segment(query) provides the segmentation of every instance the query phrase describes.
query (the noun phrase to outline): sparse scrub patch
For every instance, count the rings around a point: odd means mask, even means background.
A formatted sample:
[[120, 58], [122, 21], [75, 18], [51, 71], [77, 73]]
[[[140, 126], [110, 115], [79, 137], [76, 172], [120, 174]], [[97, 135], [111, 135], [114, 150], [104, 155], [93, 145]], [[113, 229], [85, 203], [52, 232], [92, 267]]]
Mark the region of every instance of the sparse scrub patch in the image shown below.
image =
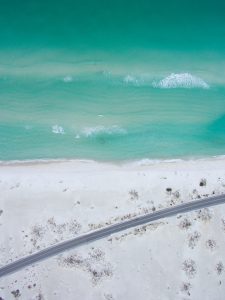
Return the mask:
[[180, 198], [180, 192], [177, 190], [173, 192], [172, 193], [172, 189], [171, 188], [167, 188], [166, 190], [170, 200], [169, 199], [168, 205], [171, 206], [176, 205], [178, 201]]
[[180, 229], [186, 229], [186, 230], [190, 228], [192, 224], [191, 221], [186, 218], [185, 219], [181, 221], [179, 225]]
[[158, 228], [160, 226], [164, 224], [163, 222], [157, 222], [159, 223], [154, 223], [146, 225], [136, 228], [131, 231], [124, 233], [118, 236], [115, 236], [115, 238], [112, 238], [108, 239], [108, 241], [112, 242], [113, 239], [118, 240], [116, 241], [121, 241], [127, 237], [131, 235], [140, 236], [142, 236], [146, 232], [150, 230], [154, 230]]
[[99, 261], [103, 259], [104, 259], [105, 255], [105, 254], [102, 250], [97, 248], [98, 249], [93, 249], [90, 253], [89, 251], [89, 256], [94, 259], [94, 260]]
[[209, 209], [207, 208], [206, 208], [199, 210], [197, 213], [197, 218], [205, 222], [209, 222], [212, 218], [212, 215]]
[[69, 256], [65, 258], [64, 258], [63, 262], [65, 266], [70, 267], [75, 267], [82, 266], [84, 262], [84, 261], [81, 256], [75, 255], [71, 255]]
[[171, 195], [172, 191], [172, 188], [169, 187], [167, 188], [166, 189], [167, 194]]
[[216, 271], [218, 275], [221, 275], [224, 269], [224, 266], [222, 262], [219, 262], [216, 266]]
[[36, 300], [44, 300], [44, 296], [40, 293], [39, 293], [36, 298]]
[[183, 264], [183, 268], [182, 269], [184, 270], [187, 277], [192, 278], [196, 275], [197, 271], [196, 270], [196, 265], [195, 261], [191, 260], [193, 259], [187, 259], [189, 260], [185, 260]]
[[79, 223], [74, 219], [73, 219], [68, 222], [57, 224], [53, 216], [52, 218], [48, 219], [47, 224], [48, 225], [51, 232], [56, 233], [59, 235], [68, 234], [68, 233], [75, 234], [79, 233], [81, 229], [81, 224]]
[[33, 246], [37, 248], [38, 250], [40, 246], [39, 247], [38, 242], [39, 242], [43, 239], [45, 231], [44, 227], [39, 225], [36, 225], [32, 227], [31, 231], [31, 235], [32, 237], [30, 241], [32, 242]]
[[200, 196], [198, 191], [195, 189], [192, 191], [192, 199], [201, 198], [201, 196]]
[[69, 232], [76, 234], [81, 230], [81, 226], [76, 220], [72, 220], [68, 225], [69, 229]]
[[172, 206], [176, 204], [176, 203], [172, 198], [169, 203], [169, 206]]
[[210, 239], [206, 241], [206, 247], [211, 250], [214, 250], [216, 246], [216, 244], [215, 240]]
[[10, 293], [16, 298], [19, 298], [21, 295], [20, 291], [19, 290], [19, 289], [15, 290]]
[[56, 225], [56, 223], [54, 217], [50, 218], [47, 220], [47, 222], [48, 224], [55, 227]]
[[45, 230], [43, 229], [45, 228], [39, 225], [35, 225], [35, 227], [34, 225], [32, 229], [32, 233], [35, 237], [40, 238], [42, 238], [44, 234]]
[[70, 267], [80, 268], [87, 272], [91, 275], [91, 277], [93, 284], [97, 284], [99, 281], [106, 277], [111, 277], [113, 274], [112, 267], [110, 263], [105, 262], [105, 253], [100, 249], [91, 248], [93, 249], [89, 252], [87, 257], [84, 257], [80, 255], [76, 254], [71, 255], [66, 257], [60, 257], [59, 260], [59, 264], [66, 267]]
[[91, 274], [92, 278], [92, 282], [95, 284], [97, 284], [102, 278], [107, 277], [111, 277], [113, 273], [112, 274], [111, 266], [109, 265], [103, 265], [105, 266], [99, 269], [95, 267], [97, 266], [91, 266], [88, 268], [88, 272]]
[[202, 186], [206, 186], [207, 182], [208, 181], [204, 178], [203, 177], [200, 181], [199, 186], [204, 187]]
[[139, 198], [138, 192], [134, 189], [133, 189], [129, 191], [130, 199], [133, 200], [138, 200]]
[[140, 227], [134, 229], [133, 234], [136, 235], [140, 235], [144, 234], [147, 230], [153, 230], [157, 229], [160, 225], [165, 224], [162, 222], [158, 222], [156, 223], [144, 225]]
[[189, 235], [188, 240], [188, 245], [191, 249], [195, 249], [194, 248], [197, 244], [198, 240], [199, 242], [200, 236], [201, 236], [199, 232], [195, 231], [194, 233]]
[[113, 300], [114, 299], [112, 294], [104, 294], [105, 299], [108, 300]]
[[[53, 244], [63, 239], [72, 237], [80, 232], [81, 228], [81, 224], [79, 223], [74, 219], [71, 220], [67, 222], [61, 223], [56, 223], [54, 217], [47, 219], [46, 224], [42, 223], [44, 225], [37, 224], [32, 227], [30, 232], [31, 236], [30, 240], [35, 248], [39, 249], [45, 246], [46, 239], [48, 244]], [[27, 233], [24, 237], [28, 237]]]
[[66, 230], [66, 224], [64, 223], [60, 224], [59, 223], [56, 227], [56, 233], [60, 235], [62, 235]]
[[180, 197], [180, 192], [179, 191], [175, 191], [173, 194], [174, 198], [179, 199]]
[[185, 293], [189, 296], [190, 296], [190, 294], [191, 284], [188, 282], [184, 282], [183, 284], [182, 282], [181, 291]]

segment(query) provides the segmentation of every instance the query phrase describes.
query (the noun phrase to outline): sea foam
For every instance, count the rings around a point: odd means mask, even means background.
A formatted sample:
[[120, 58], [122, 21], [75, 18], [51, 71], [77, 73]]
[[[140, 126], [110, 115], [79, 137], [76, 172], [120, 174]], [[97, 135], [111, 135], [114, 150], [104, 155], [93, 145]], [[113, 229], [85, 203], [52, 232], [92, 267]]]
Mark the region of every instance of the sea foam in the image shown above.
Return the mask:
[[95, 136], [103, 134], [109, 135], [118, 134], [125, 134], [128, 132], [125, 129], [120, 127], [116, 125], [114, 125], [109, 127], [101, 126], [91, 127], [87, 127], [83, 129], [82, 134], [87, 137]]
[[55, 134], [65, 134], [65, 132], [63, 128], [64, 127], [62, 127], [58, 125], [53, 125], [52, 128], [52, 132]]
[[171, 74], [158, 82], [154, 82], [152, 83], [153, 87], [165, 89], [176, 88], [200, 88], [207, 89], [210, 87], [209, 86], [205, 81], [198, 77], [194, 76], [189, 73], [171, 73]]
[[64, 82], [69, 83], [67, 82], [72, 82], [73, 81], [73, 77], [71, 76], [65, 76], [63, 79]]
[[136, 76], [131, 75], [127, 75], [123, 78], [123, 82], [127, 84], [139, 85], [144, 81], [141, 79], [136, 77]]

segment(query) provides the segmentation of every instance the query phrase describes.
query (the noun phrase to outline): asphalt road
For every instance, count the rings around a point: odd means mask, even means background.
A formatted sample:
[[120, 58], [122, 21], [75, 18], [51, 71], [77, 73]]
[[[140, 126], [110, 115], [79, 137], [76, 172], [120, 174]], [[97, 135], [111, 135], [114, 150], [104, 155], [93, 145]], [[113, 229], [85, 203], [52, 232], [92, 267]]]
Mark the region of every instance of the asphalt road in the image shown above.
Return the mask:
[[173, 207], [167, 208], [148, 214], [141, 216], [119, 223], [79, 236], [72, 239], [52, 246], [33, 254], [15, 261], [0, 268], [0, 277], [10, 274], [35, 263], [48, 258], [56, 255], [60, 253], [79, 246], [101, 239], [116, 233], [133, 227], [141, 225], [158, 220], [164, 218], [191, 211], [201, 209], [206, 207], [213, 206], [225, 203], [225, 195], [221, 195], [219, 196], [211, 197], [199, 200], [194, 200], [190, 202], [178, 205]]

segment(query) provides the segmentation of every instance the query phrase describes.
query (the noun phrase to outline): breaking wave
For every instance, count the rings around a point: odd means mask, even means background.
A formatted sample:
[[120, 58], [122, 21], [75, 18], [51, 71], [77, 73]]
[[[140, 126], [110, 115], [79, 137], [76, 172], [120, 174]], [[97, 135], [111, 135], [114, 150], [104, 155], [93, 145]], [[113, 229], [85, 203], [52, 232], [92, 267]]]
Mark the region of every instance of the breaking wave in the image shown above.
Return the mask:
[[207, 89], [210, 87], [209, 86], [205, 81], [198, 77], [194, 76], [189, 73], [171, 73], [171, 74], [158, 82], [154, 82], [152, 83], [153, 87], [158, 88], [166, 89], [175, 88], [200, 88]]
[[65, 132], [62, 126], [57, 125], [53, 125], [52, 128], [52, 133], [57, 134], [65, 134]]
[[141, 81], [141, 80], [134, 76], [130, 75], [126, 75], [123, 79], [124, 83], [129, 84], [140, 85]]
[[[86, 138], [93, 137], [106, 136], [119, 135], [123, 135], [127, 133], [127, 131], [123, 128], [120, 127], [116, 125], [112, 125], [114, 126], [101, 126], [89, 127], [85, 127], [81, 130], [73, 132], [75, 133], [75, 139]], [[53, 125], [51, 129], [52, 129], [52, 133], [57, 134], [61, 134], [61, 135], [65, 134], [65, 132], [63, 127], [58, 125]]]
[[116, 134], [123, 135], [127, 133], [127, 131], [123, 128], [120, 127], [116, 125], [114, 125], [110, 127], [101, 126], [91, 127], [87, 127], [83, 129], [82, 134], [83, 135], [86, 137], [93, 137], [101, 135], [112, 135]]

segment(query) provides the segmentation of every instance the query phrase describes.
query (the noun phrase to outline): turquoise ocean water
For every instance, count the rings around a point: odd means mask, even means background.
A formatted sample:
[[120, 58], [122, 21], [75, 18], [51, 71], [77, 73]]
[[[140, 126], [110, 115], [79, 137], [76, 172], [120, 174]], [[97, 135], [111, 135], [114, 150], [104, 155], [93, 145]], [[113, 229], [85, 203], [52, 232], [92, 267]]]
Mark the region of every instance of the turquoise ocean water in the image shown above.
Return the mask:
[[122, 160], [159, 159], [201, 157], [225, 154], [225, 1], [133, 1], [47, 1], [2, 1], [0, 15], [0, 160], [13, 160], [70, 158], [121, 161]]

